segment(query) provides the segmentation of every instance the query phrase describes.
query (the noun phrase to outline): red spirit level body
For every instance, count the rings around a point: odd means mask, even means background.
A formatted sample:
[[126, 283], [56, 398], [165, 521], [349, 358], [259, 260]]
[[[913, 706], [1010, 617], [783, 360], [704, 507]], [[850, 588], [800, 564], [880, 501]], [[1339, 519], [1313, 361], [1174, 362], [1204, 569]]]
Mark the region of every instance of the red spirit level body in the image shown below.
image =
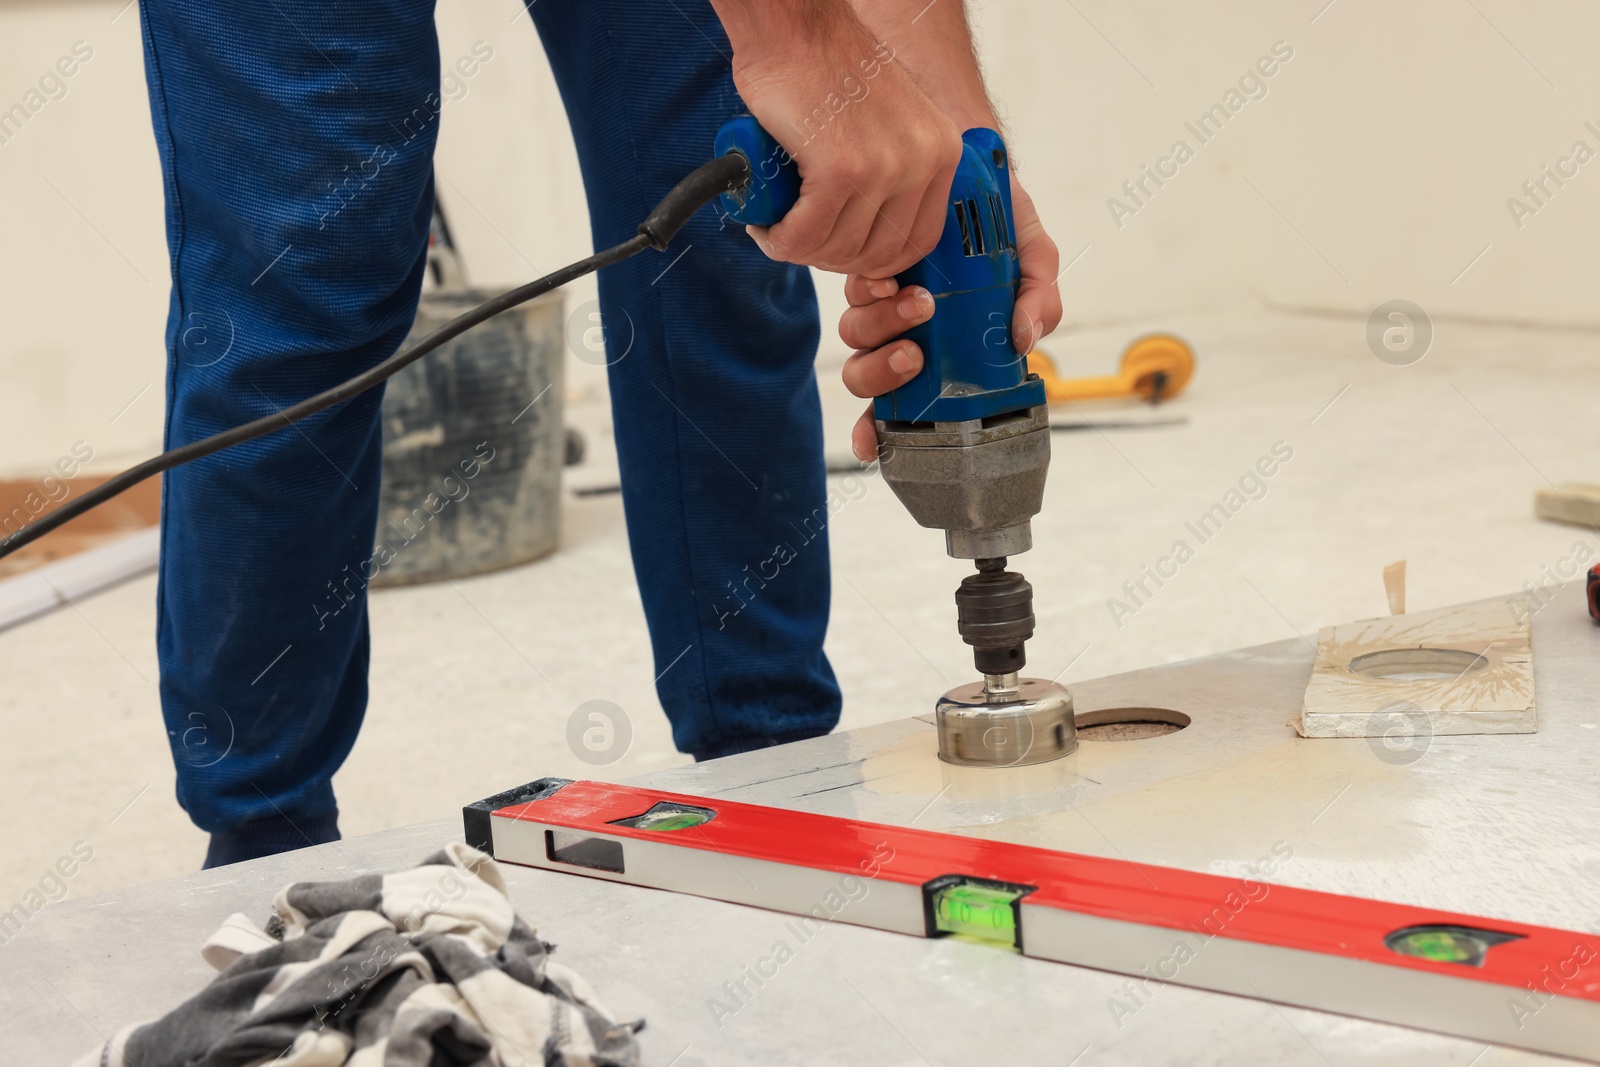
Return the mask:
[[1028, 956], [1600, 1061], [1600, 936], [1235, 878], [783, 809], [594, 782], [545, 779], [465, 808], [467, 841], [503, 861], [806, 915], [831, 893], [851, 896], [845, 922], [917, 936], [959, 935], [994, 942]]

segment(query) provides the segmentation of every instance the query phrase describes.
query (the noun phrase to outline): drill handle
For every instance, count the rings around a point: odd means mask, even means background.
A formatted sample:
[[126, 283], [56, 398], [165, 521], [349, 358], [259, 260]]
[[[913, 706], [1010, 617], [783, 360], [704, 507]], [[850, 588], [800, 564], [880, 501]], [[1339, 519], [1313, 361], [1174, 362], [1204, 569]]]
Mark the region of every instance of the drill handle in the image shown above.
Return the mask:
[[[737, 223], [767, 227], [778, 224], [799, 199], [801, 181], [798, 166], [786, 149], [762, 127], [754, 116], [745, 114], [726, 121], [719, 130], [713, 150], [718, 157], [734, 152], [744, 157], [750, 169], [750, 180], [742, 187], [721, 194], [720, 201], [723, 212]], [[962, 137], [969, 150], [977, 149], [980, 163], [976, 166], [964, 160], [952, 191], [960, 201], [964, 187], [974, 180], [970, 172], [979, 169], [986, 170], [998, 188], [1003, 214], [1009, 218], [1011, 207], [1009, 181], [996, 174], [1006, 166], [1004, 144], [995, 130], [973, 129]], [[1001, 232], [1000, 243], [1014, 246], [1015, 237], [1008, 218], [995, 222]], [[979, 220], [974, 216], [970, 223], [976, 228]]]
[[743, 189], [723, 193], [720, 198], [722, 211], [738, 223], [765, 227], [777, 224], [798, 201], [800, 189], [800, 177], [797, 164], [785, 149], [750, 115], [741, 115], [730, 120], [721, 127], [715, 141], [715, 154], [719, 156], [733, 152], [744, 156], [750, 167], [751, 179]]

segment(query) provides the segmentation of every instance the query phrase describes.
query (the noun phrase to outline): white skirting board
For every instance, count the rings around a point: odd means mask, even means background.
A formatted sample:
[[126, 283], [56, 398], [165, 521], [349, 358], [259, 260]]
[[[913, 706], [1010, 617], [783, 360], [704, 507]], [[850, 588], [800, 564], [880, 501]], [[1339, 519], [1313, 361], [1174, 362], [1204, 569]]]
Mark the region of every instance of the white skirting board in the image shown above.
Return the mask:
[[54, 610], [64, 604], [98, 592], [155, 568], [158, 562], [160, 535], [159, 527], [149, 527], [109, 543], [0, 581], [0, 631]]

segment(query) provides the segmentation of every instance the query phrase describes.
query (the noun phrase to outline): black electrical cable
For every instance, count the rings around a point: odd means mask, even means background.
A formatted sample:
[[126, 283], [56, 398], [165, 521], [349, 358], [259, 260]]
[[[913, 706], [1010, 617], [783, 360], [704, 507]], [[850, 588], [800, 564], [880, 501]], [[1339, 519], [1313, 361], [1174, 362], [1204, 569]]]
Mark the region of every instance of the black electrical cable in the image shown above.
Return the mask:
[[663, 252], [677, 232], [697, 210], [725, 191], [737, 194], [747, 187], [752, 174], [747, 159], [734, 151], [703, 164], [672, 189], [649, 214], [635, 237], [481, 304], [366, 371], [326, 391], [270, 415], [160, 454], [115, 476], [71, 502], [52, 511], [0, 542], [0, 559], [155, 474], [282, 429], [371, 388], [467, 330], [500, 313], [600, 269], [622, 261], [647, 248]]

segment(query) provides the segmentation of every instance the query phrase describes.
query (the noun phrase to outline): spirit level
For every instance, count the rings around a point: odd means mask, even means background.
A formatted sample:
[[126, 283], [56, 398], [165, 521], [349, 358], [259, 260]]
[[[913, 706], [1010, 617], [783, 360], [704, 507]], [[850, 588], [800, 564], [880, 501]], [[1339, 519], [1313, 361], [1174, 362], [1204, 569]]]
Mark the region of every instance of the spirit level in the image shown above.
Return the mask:
[[620, 785], [547, 778], [464, 808], [467, 842], [504, 861], [920, 936], [974, 938], [1034, 957], [1127, 974], [1141, 981], [1185, 985], [1600, 1061], [1600, 936], [1108, 858]]

